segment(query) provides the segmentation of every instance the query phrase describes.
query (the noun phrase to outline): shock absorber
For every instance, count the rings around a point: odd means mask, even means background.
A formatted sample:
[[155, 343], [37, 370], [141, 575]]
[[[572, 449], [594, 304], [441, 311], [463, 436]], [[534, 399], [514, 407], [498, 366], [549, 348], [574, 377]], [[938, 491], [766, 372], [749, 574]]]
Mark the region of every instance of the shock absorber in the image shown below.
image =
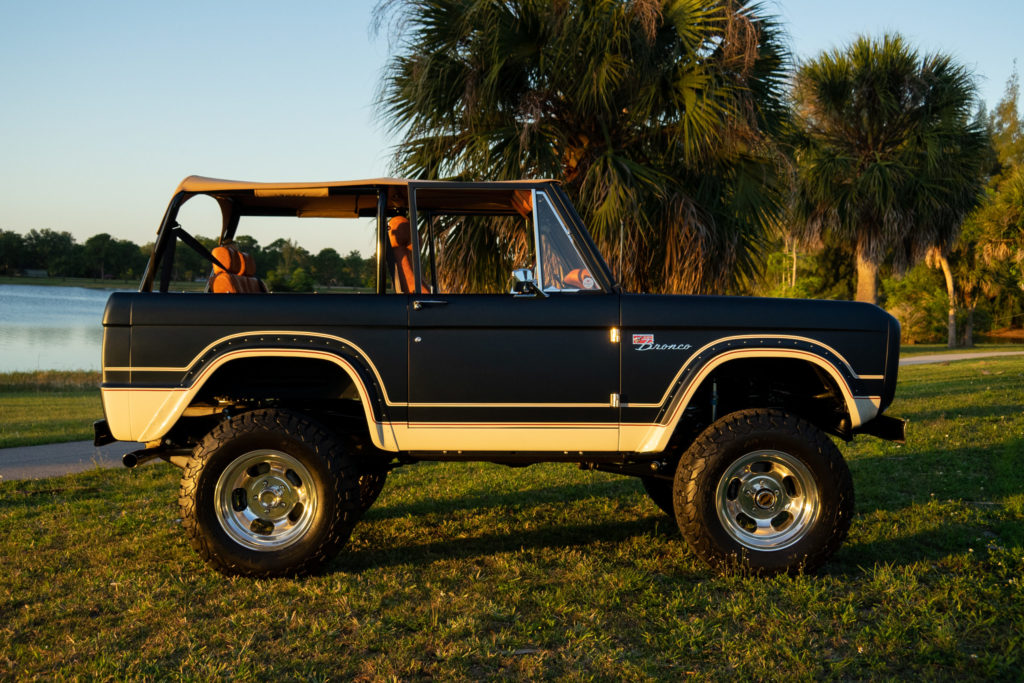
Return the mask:
[[713, 379], [712, 386], [711, 407], [711, 411], [712, 423], [717, 419], [718, 395], [717, 384], [717, 379]]

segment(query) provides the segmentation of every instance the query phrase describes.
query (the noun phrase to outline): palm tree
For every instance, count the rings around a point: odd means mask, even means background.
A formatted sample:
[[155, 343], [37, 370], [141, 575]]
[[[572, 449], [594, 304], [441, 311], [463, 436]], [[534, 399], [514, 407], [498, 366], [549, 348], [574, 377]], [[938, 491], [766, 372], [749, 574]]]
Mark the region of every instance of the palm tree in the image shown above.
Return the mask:
[[[388, 0], [378, 8], [378, 17], [391, 18], [401, 41], [385, 76], [381, 95], [382, 111], [403, 140], [397, 151], [396, 172], [422, 178], [505, 179], [548, 176], [562, 181], [598, 244], [627, 287], [643, 291], [704, 292], [738, 286], [758, 270], [758, 250], [778, 220], [783, 202], [780, 161], [769, 137], [788, 120], [784, 91], [787, 58], [775, 23], [750, 1], [728, 0]], [[506, 223], [448, 225], [443, 237], [449, 257], [500, 274], [474, 275], [465, 266], [459, 280], [502, 282], [510, 266], [480, 253], [500, 248], [508, 261], [524, 252]]]
[[982, 126], [972, 117], [976, 89], [968, 71], [943, 54], [920, 56], [898, 35], [887, 35], [878, 41], [862, 36], [845, 49], [827, 52], [799, 67], [794, 84], [795, 117], [799, 128], [796, 146], [798, 178], [795, 206], [797, 225], [808, 239], [829, 232], [854, 248], [857, 270], [856, 300], [877, 303], [877, 270], [884, 259], [891, 259], [898, 268], [920, 260], [933, 246], [943, 255], [955, 241], [962, 219], [979, 200], [987, 140]]
[[1024, 164], [1004, 169], [1005, 176], [995, 189], [991, 190], [985, 200], [966, 220], [959, 240], [950, 253], [945, 268], [953, 267], [947, 279], [955, 277], [959, 285], [958, 300], [965, 312], [964, 346], [973, 346], [973, 318], [980, 294], [1002, 302], [999, 319], [1005, 324], [1009, 324], [1020, 310], [1024, 285]]

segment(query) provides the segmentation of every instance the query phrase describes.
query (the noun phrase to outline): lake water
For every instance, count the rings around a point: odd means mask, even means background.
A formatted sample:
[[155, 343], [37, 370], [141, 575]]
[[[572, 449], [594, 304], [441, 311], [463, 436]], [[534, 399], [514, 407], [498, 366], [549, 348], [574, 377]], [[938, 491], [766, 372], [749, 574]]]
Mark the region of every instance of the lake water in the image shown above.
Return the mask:
[[98, 370], [101, 364], [102, 316], [107, 299], [113, 290], [95, 290], [77, 287], [21, 285], [0, 285], [0, 372], [23, 371], [42, 369], [75, 370], [79, 369]]

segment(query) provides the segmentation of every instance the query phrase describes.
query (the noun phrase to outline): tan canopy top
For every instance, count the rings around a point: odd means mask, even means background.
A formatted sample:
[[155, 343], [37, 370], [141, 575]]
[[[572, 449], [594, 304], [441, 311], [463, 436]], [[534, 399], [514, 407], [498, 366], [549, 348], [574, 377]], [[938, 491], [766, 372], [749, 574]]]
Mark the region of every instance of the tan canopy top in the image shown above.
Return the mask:
[[377, 209], [377, 191], [387, 187], [389, 209], [408, 209], [408, 187], [411, 182], [424, 183], [417, 191], [417, 206], [419, 210], [495, 213], [502, 214], [522, 213], [524, 187], [520, 190], [515, 186], [535, 186], [552, 181], [538, 180], [503, 181], [492, 183], [470, 183], [439, 181], [427, 182], [396, 178], [383, 178], [349, 181], [271, 183], [226, 180], [190, 175], [180, 183], [176, 193], [204, 194], [230, 203], [236, 215], [270, 215], [308, 217], [345, 217], [374, 216]]

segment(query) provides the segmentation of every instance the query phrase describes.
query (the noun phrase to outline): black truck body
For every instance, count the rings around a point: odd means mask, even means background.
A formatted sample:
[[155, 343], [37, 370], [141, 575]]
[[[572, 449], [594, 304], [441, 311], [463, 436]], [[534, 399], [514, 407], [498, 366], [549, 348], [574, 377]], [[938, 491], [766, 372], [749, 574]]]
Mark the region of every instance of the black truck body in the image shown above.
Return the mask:
[[[861, 303], [732, 297], [629, 294], [621, 290], [558, 184], [550, 181], [507, 183], [439, 183], [387, 179], [349, 183], [240, 183], [192, 177], [183, 182], [168, 208], [140, 292], [112, 294], [104, 315], [102, 396], [107, 420], [97, 425], [97, 441], [143, 441], [147, 449], [127, 456], [126, 464], [160, 456], [186, 468], [186, 479], [202, 490], [211, 457], [225, 459], [211, 488], [250, 503], [246, 509], [198, 516], [191, 536], [205, 549], [211, 536], [239, 546], [246, 560], [223, 560], [228, 550], [200, 551], [220, 571], [257, 575], [308, 570], [323, 559], [279, 559], [308, 540], [297, 532], [280, 543], [261, 542], [285, 537], [272, 514], [250, 504], [257, 487], [269, 487], [289, 495], [310, 490], [279, 476], [234, 473], [237, 481], [224, 483], [232, 459], [209, 436], [247, 413], [305, 415], [328, 433], [364, 440], [358, 458], [347, 452], [363, 479], [381, 482], [390, 467], [419, 460], [474, 459], [519, 463], [560, 460], [641, 477], [656, 503], [678, 517], [686, 495], [684, 480], [703, 434], [731, 416], [754, 414], [755, 424], [777, 414], [846, 440], [861, 432], [901, 441], [904, 423], [884, 415], [895, 394], [900, 334], [896, 320], [877, 307]], [[194, 242], [176, 221], [178, 208], [196, 194], [215, 197], [223, 212], [222, 245], [231, 245], [241, 217], [261, 215], [375, 217], [378, 225], [378, 281], [376, 291], [349, 295], [276, 293], [171, 293], [168, 280], [175, 249]], [[801, 455], [770, 464], [790, 451], [768, 443], [746, 447], [769, 454], [759, 463], [721, 476], [754, 483], [751, 502], [721, 491], [704, 506], [739, 519], [721, 552], [706, 551], [681, 520], [684, 535], [708, 562], [739, 554], [755, 568], [771, 571], [824, 561], [809, 539], [825, 510], [824, 483], [812, 462], [804, 474]], [[438, 286], [434, 219], [455, 230], [466, 215], [523, 221], [531, 243], [531, 268], [516, 271], [511, 293], [447, 293]], [[791, 544], [785, 532], [811, 498], [778, 487], [815, 486], [813, 518]], [[395, 250], [395, 225], [412, 224], [405, 256]], [[743, 544], [745, 518], [762, 518], [771, 520], [750, 532], [762, 538]], [[300, 448], [280, 451], [318, 474]], [[852, 490], [832, 514], [837, 519], [850, 515]], [[253, 530], [230, 531], [235, 517]], [[214, 253], [208, 255], [217, 271], [226, 265]], [[402, 258], [410, 279], [402, 292]]]

